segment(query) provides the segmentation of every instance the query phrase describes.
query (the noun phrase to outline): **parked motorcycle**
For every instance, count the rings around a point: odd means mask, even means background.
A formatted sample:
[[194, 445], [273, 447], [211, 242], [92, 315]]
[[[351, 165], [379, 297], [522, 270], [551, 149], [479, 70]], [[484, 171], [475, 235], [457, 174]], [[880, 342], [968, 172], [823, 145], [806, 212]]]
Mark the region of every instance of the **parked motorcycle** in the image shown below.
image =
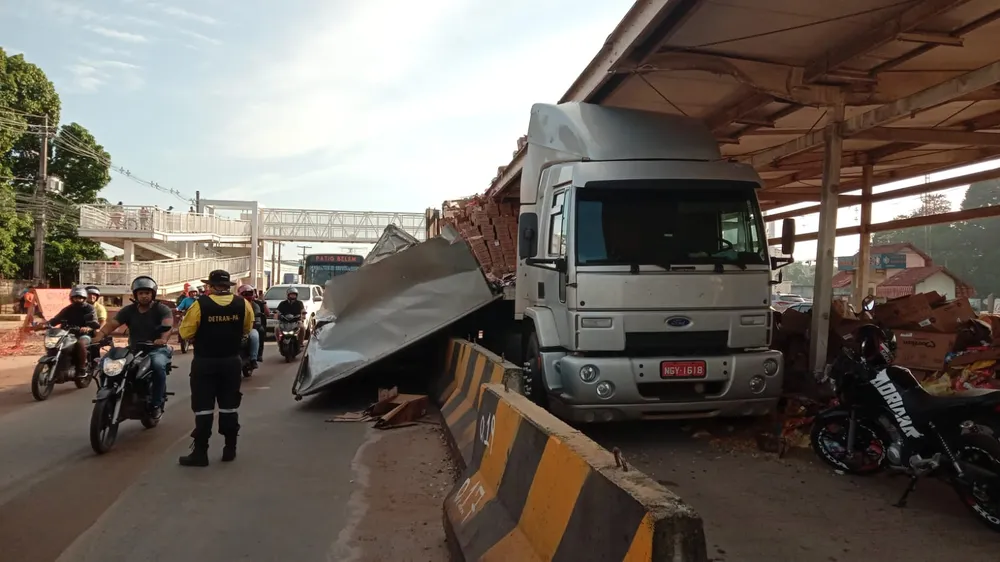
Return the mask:
[[[97, 376], [99, 385], [92, 412], [89, 434], [92, 448], [99, 455], [109, 451], [115, 443], [120, 422], [127, 420], [138, 420], [147, 430], [156, 427], [160, 420], [160, 414], [151, 405], [152, 367], [149, 352], [155, 348], [151, 342], [144, 342], [128, 347], [113, 347], [106, 353]], [[168, 363], [167, 369], [168, 375], [173, 366]], [[166, 396], [174, 395], [167, 391]]]
[[951, 396], [935, 396], [927, 393], [908, 369], [892, 365], [895, 349], [893, 334], [872, 324], [858, 331], [859, 349], [846, 348], [831, 367], [830, 376], [839, 403], [816, 416], [811, 431], [812, 447], [819, 458], [834, 468], [855, 475], [874, 474], [887, 468], [910, 476], [909, 484], [895, 506], [904, 507], [919, 478], [933, 475], [949, 483], [978, 519], [1000, 533], [1000, 445], [988, 427], [988, 422], [1000, 408], [1000, 391], [978, 390]]
[[74, 327], [66, 328], [48, 328], [44, 338], [45, 354], [38, 360], [31, 379], [31, 392], [35, 400], [44, 401], [49, 397], [57, 384], [73, 381], [77, 388], [85, 388], [90, 385], [92, 377], [92, 361], [88, 359], [86, 363], [86, 374], [82, 377], [76, 377], [74, 355], [74, 348], [80, 335], [80, 328]]
[[287, 362], [291, 362], [301, 350], [302, 341], [300, 342], [299, 334], [302, 323], [301, 317], [296, 315], [279, 315], [278, 329], [276, 333], [277, 341], [280, 353], [284, 356]]

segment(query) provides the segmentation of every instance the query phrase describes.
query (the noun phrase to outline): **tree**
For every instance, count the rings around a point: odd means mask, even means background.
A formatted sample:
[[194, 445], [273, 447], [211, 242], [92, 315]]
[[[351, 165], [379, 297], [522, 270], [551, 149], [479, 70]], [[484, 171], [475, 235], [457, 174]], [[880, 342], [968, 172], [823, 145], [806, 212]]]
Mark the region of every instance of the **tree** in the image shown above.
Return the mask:
[[795, 262], [786, 266], [781, 269], [783, 280], [790, 282], [794, 285], [813, 285], [815, 281], [816, 269], [814, 261], [807, 261], [805, 262]]
[[[876, 233], [873, 237], [873, 244], [880, 245], [908, 242], [933, 255], [938, 247], [947, 247], [955, 239], [956, 231], [951, 225], [942, 224]], [[936, 193], [920, 195], [920, 206], [915, 210], [908, 213], [896, 216], [894, 220], [937, 215], [951, 211], [951, 204], [944, 194]]]
[[[980, 296], [985, 296], [990, 293], [1000, 294], [1000, 280], [997, 273], [1000, 269], [1000, 223], [997, 218], [987, 218], [959, 222], [954, 225], [957, 235], [951, 251], [956, 257], [953, 263], [948, 265], [957, 274], [976, 288]], [[963, 210], [1000, 205], [1000, 180], [988, 180], [971, 184], [966, 193], [961, 206]]]
[[[55, 128], [59, 120], [60, 101], [52, 84], [38, 67], [26, 62], [21, 55], [9, 57], [0, 49], [0, 176], [17, 179], [0, 183], [0, 238], [0, 275], [30, 277], [32, 271], [34, 243], [32, 218], [14, 209], [14, 199], [19, 192], [23, 199], [34, 192], [38, 177], [40, 138], [43, 120], [35, 116], [48, 115], [49, 132]], [[49, 144], [48, 174], [62, 179], [64, 187], [64, 194], [47, 196], [58, 209], [68, 211], [75, 205], [98, 202], [98, 192], [110, 182], [110, 156], [87, 129], [75, 122], [61, 127]], [[77, 236], [77, 214], [70, 212], [49, 213], [46, 228], [46, 277], [63, 285], [75, 280], [79, 261], [105, 258], [98, 243]]]

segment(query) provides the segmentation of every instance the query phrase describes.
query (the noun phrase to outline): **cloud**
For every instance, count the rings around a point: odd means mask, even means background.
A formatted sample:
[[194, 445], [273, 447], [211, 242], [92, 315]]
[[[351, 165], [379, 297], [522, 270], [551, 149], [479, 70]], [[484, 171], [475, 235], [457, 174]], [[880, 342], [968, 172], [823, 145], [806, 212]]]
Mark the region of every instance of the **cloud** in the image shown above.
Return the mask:
[[[281, 196], [280, 206], [329, 206], [331, 201], [349, 209], [421, 209], [447, 198], [484, 191], [498, 166], [508, 163], [518, 137], [526, 131], [531, 103], [556, 101], [591, 60], [626, 7], [568, 21], [557, 31], [545, 26], [496, 43], [483, 38], [474, 48], [467, 38], [482, 34], [470, 25], [456, 32], [456, 21], [466, 20], [468, 13], [442, 3], [437, 14], [412, 23], [406, 14], [397, 14], [399, 21], [411, 23], [397, 40], [396, 29], [381, 28], [377, 38], [368, 32], [370, 21], [343, 17], [339, 26], [320, 26], [301, 35], [310, 39], [287, 42], [288, 51], [262, 54], [256, 80], [238, 79], [214, 92], [226, 101], [219, 143], [230, 157], [244, 159], [262, 176], [233, 188], [245, 198]], [[309, 172], [271, 177], [275, 170], [288, 170], [291, 159], [309, 162]], [[407, 189], [399, 190], [397, 178], [405, 170]], [[469, 44], [468, 50], [454, 49], [448, 39]]]
[[221, 45], [222, 41], [215, 38], [210, 37], [200, 33], [189, 30], [183, 29], [176, 29], [177, 32], [188, 37], [194, 38], [204, 42], [209, 43], [215, 45]]
[[74, 90], [84, 93], [96, 93], [106, 82], [105, 78], [101, 72], [94, 66], [82, 63], [72, 64], [68, 69], [72, 76], [72, 80], [71, 85]]
[[82, 6], [79, 4], [54, 0], [45, 0], [43, 5], [45, 10], [52, 15], [58, 18], [70, 21], [102, 21], [107, 19], [107, 17]]
[[79, 93], [95, 93], [107, 85], [112, 85], [120, 91], [133, 91], [142, 87], [145, 82], [140, 73], [142, 67], [132, 63], [111, 59], [93, 59], [79, 58], [76, 63], [70, 65], [68, 69], [72, 77], [71, 88]]
[[158, 10], [164, 14], [183, 19], [211, 25], [217, 24], [218, 20], [208, 15], [189, 11], [175, 6], [165, 5], [153, 2], [154, 3], [147, 3], [148, 7]]
[[86, 29], [92, 32], [105, 37], [122, 41], [133, 43], [146, 43], [150, 40], [146, 36], [134, 33], [111, 29], [104, 27], [87, 25]]

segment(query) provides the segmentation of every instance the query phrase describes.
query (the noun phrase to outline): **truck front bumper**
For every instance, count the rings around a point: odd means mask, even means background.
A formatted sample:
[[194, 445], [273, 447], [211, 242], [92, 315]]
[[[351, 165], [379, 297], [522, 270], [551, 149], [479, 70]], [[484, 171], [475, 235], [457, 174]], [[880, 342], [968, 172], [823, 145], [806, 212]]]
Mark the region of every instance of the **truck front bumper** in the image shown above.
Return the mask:
[[[560, 353], [542, 354], [548, 371], [558, 375], [561, 386], [549, 392], [550, 410], [559, 417], [573, 422], [594, 422], [619, 420], [761, 416], [772, 412], [779, 400], [783, 381], [783, 359], [779, 351], [765, 350], [721, 356], [676, 357], [588, 357]], [[705, 377], [693, 379], [661, 377], [661, 363], [667, 361], [705, 361]], [[587, 383], [579, 374], [585, 366], [596, 368], [598, 376]], [[765, 368], [765, 363], [778, 365], [772, 372]]]

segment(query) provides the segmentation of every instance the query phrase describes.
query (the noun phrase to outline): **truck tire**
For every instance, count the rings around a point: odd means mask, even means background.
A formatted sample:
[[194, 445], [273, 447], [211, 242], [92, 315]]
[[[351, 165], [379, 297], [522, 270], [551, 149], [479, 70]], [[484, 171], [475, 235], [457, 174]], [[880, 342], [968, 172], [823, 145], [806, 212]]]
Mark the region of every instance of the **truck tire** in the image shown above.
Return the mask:
[[548, 408], [548, 396], [545, 388], [541, 362], [540, 347], [536, 333], [533, 330], [528, 336], [524, 356], [525, 360], [524, 367], [524, 382], [523, 386], [525, 395], [534, 403], [544, 408]]

